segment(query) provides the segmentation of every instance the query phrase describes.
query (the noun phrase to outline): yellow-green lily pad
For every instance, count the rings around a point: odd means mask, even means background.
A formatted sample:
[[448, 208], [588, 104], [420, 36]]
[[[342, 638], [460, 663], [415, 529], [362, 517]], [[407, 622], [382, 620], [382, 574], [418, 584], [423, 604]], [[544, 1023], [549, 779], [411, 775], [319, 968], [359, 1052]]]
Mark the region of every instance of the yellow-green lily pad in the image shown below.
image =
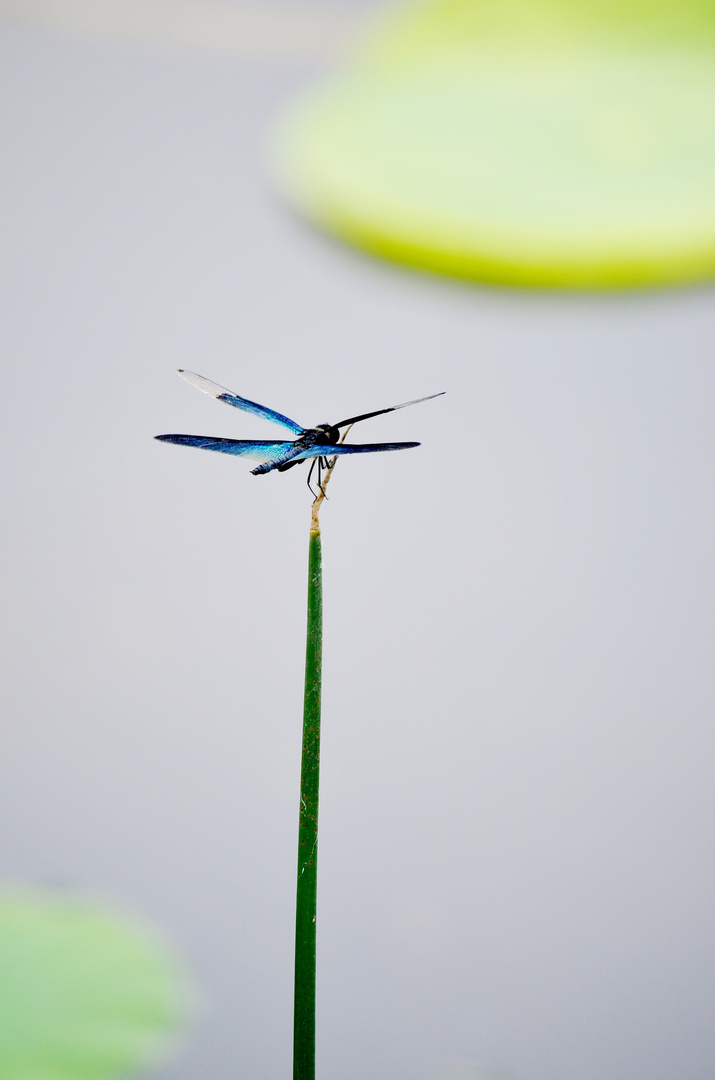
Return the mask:
[[82, 898], [31, 891], [0, 893], [0, 1077], [4, 1080], [103, 1080], [130, 1075], [157, 1060], [185, 1014], [186, 983], [171, 952], [138, 922]]
[[290, 200], [314, 222], [359, 247], [419, 267], [462, 277], [514, 284], [574, 288], [610, 288], [686, 282], [711, 277], [715, 271], [715, 5], [698, 0], [452, 0], [427, 0], [404, 5], [381, 22], [350, 69], [332, 76], [289, 109], [275, 136], [273, 157], [277, 181]]

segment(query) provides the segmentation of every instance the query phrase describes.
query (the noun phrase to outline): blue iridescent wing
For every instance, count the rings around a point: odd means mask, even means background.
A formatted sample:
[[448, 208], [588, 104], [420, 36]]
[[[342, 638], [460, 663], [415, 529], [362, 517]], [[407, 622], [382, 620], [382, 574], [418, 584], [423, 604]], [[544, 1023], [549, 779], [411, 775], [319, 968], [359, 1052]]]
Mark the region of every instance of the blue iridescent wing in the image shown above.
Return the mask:
[[359, 444], [320, 445], [298, 450], [295, 456], [296, 461], [313, 457], [325, 457], [329, 458], [335, 455], [378, 452], [399, 450], [419, 446], [420, 442], [399, 442], [395, 443]]
[[177, 434], [165, 434], [154, 437], [160, 441], [189, 446], [253, 459], [273, 467], [295, 457], [295, 443], [291, 441], [265, 441], [245, 440]]
[[182, 378], [201, 391], [217, 399], [242, 410], [253, 414], [286, 428], [297, 435], [303, 434], [305, 429], [289, 418], [273, 410], [241, 397], [201, 376], [189, 371], [179, 369], [178, 373]]

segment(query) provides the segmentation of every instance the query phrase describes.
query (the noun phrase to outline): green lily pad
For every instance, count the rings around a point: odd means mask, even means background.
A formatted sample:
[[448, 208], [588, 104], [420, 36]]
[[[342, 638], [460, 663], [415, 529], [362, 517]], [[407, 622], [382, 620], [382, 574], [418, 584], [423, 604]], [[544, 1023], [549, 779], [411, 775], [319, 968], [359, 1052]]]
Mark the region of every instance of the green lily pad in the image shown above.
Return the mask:
[[146, 928], [134, 921], [81, 898], [30, 891], [0, 892], [0, 1077], [4, 1080], [98, 1080], [130, 1074], [156, 1061], [185, 1014], [186, 983], [172, 954]]
[[463, 277], [526, 285], [585, 288], [627, 287], [695, 281], [715, 274], [715, 5], [701, 0], [578, 0], [429, 0], [403, 6], [379, 25], [351, 69], [332, 77], [289, 109], [275, 136], [273, 157], [277, 180], [287, 197], [314, 222], [363, 249], [416, 266]]

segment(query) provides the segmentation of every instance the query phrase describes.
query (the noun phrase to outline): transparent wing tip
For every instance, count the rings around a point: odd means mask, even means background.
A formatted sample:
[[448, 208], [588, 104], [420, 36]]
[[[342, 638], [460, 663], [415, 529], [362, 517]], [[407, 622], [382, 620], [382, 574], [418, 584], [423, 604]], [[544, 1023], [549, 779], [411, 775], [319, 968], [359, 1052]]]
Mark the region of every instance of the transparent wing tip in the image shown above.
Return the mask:
[[177, 369], [177, 373], [187, 382], [191, 385], [210, 396], [217, 397], [225, 393], [230, 393], [226, 389], [198, 374], [184, 369]]

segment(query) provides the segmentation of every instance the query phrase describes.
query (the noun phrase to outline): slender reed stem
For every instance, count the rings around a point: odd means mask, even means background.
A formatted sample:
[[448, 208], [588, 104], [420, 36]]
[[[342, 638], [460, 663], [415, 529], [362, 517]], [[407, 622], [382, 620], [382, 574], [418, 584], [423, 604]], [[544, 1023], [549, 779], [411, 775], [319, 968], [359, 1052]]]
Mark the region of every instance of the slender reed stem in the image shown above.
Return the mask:
[[[295, 955], [293, 1080], [315, 1080], [316, 911], [317, 893], [318, 817], [322, 663], [322, 557], [319, 512], [337, 457], [332, 457], [321, 490], [313, 503], [309, 547], [307, 631], [298, 854]], [[342, 442], [350, 428], [342, 436]]]
[[311, 530], [309, 552], [308, 612], [300, 805], [296, 919], [294, 1025], [294, 1080], [315, 1080], [315, 1003], [317, 859], [322, 643], [322, 569], [320, 532]]

